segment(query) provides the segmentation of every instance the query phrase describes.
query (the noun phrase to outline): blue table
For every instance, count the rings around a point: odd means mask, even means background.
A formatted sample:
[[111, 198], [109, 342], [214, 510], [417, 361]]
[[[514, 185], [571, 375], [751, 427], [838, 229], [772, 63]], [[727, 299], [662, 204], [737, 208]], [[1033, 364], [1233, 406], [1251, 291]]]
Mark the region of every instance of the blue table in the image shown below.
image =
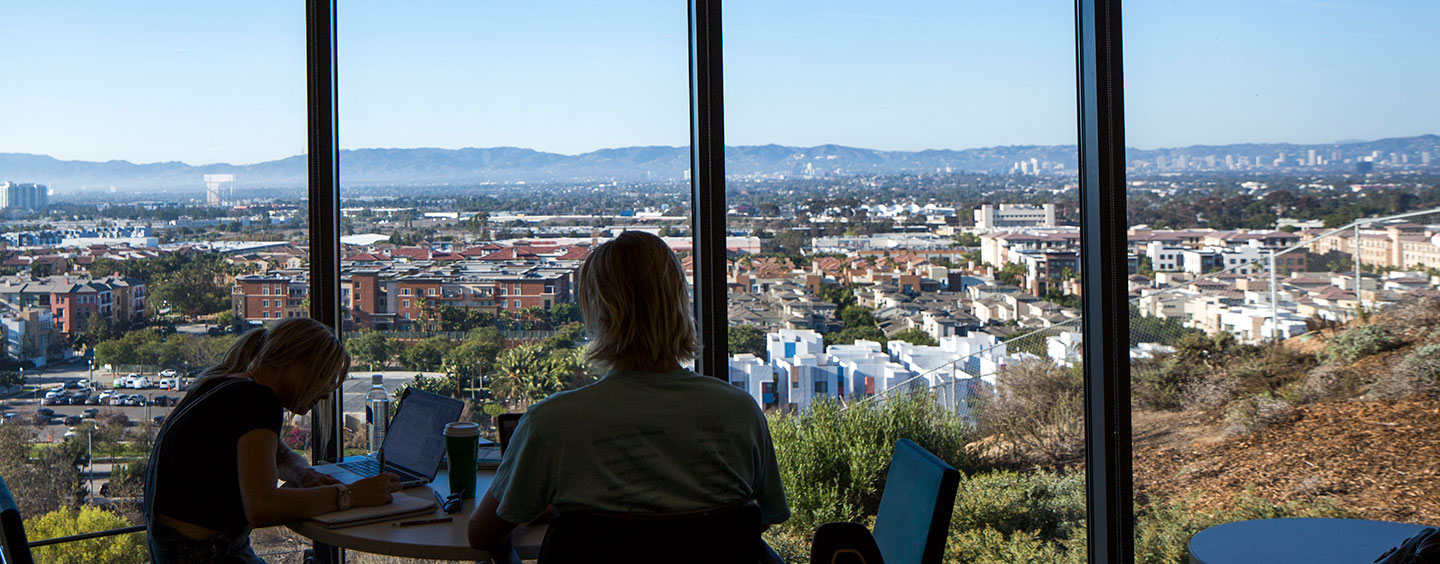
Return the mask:
[[1255, 563], [1278, 564], [1320, 564], [1324, 563], [1369, 564], [1391, 547], [1397, 546], [1426, 527], [1422, 525], [1366, 520], [1309, 518], [1290, 518], [1241, 521], [1210, 527], [1196, 534], [1189, 542], [1191, 564], [1250, 564]]

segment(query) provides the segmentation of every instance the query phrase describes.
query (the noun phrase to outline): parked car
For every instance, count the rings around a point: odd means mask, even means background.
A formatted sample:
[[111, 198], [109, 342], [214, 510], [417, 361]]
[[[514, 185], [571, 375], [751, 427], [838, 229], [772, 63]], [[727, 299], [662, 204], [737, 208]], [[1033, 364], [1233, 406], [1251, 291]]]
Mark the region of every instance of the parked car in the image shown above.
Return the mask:
[[101, 405], [101, 399], [99, 395], [92, 395], [87, 397], [85, 401], [85, 405]]
[[73, 438], [78, 436], [77, 430], [73, 427], [70, 427], [63, 435], [63, 439], [68, 439]]
[[54, 416], [55, 412], [53, 409], [45, 408], [41, 408], [36, 411], [37, 414], [42, 415], [48, 417]]
[[82, 413], [82, 418], [93, 419], [97, 417], [99, 412], [99, 408], [87, 408]]
[[158, 389], [168, 390], [173, 389], [178, 387], [178, 378], [172, 377], [165, 377], [160, 379], [157, 385]]
[[115, 392], [108, 390], [101, 392], [98, 396], [98, 398], [102, 403], [107, 401], [116, 394]]
[[56, 388], [46, 392], [44, 396], [45, 399], [52, 399], [65, 393], [67, 393], [61, 388]]
[[108, 399], [108, 405], [115, 406], [121, 406], [125, 405], [125, 400], [127, 396], [120, 394], [115, 394]]
[[127, 386], [126, 382], [128, 377], [122, 376], [123, 377], [118, 377], [112, 380], [112, 388], [117, 388], [115, 389], [123, 388]]
[[70, 415], [65, 417], [64, 424], [69, 425], [77, 425], [82, 422], [82, 417], [79, 415]]
[[173, 378], [179, 375], [179, 371], [172, 369], [168, 369], [160, 371], [158, 375], [162, 378]]
[[161, 415], [155, 415], [153, 418], [154, 423], [157, 425], [162, 424], [164, 419], [164, 414], [159, 414]]
[[150, 403], [155, 406], [166, 407], [172, 405], [172, 397], [162, 395], [158, 395], [151, 398]]
[[131, 381], [129, 387], [133, 389], [147, 389], [153, 386], [151, 382], [147, 377], [140, 376]]
[[80, 380], [74, 381], [66, 382], [62, 385], [66, 389], [80, 389], [85, 387]]

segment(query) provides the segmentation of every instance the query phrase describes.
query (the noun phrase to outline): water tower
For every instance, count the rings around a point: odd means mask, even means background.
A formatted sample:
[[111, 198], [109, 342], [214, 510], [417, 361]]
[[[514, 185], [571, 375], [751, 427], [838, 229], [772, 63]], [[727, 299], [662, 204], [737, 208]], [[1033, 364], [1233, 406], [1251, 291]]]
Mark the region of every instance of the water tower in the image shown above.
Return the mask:
[[227, 183], [233, 182], [235, 178], [233, 174], [207, 174], [203, 176], [207, 187], [207, 204], [214, 206], [222, 205], [232, 201], [234, 196], [233, 187], [224, 185]]

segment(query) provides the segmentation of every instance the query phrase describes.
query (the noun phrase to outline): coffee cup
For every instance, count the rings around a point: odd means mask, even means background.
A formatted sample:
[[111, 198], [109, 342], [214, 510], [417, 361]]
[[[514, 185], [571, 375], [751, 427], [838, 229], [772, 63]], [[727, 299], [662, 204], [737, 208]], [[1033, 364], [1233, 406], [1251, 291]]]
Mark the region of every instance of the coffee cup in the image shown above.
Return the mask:
[[480, 432], [479, 425], [473, 422], [452, 422], [446, 424], [444, 430], [449, 467], [448, 474], [451, 494], [461, 493], [463, 499], [471, 499], [475, 497], [477, 468], [477, 445]]

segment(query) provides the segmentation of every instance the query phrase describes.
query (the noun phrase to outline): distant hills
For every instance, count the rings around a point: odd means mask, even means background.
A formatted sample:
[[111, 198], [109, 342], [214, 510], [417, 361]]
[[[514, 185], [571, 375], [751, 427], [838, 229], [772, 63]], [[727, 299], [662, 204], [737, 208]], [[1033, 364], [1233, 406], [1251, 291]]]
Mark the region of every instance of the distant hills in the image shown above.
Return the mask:
[[[341, 180], [352, 186], [412, 186], [473, 185], [485, 183], [597, 181], [681, 181], [689, 167], [689, 150], [685, 147], [650, 146], [604, 149], [573, 156], [511, 147], [448, 149], [362, 149], [341, 151]], [[727, 174], [745, 176], [811, 176], [950, 171], [1008, 172], [1020, 161], [1050, 162], [1045, 171], [1076, 171], [1076, 150], [1074, 145], [1028, 146], [1003, 146], [954, 150], [887, 151], [832, 145], [809, 147], [765, 145], [727, 147]], [[103, 162], [59, 160], [45, 155], [0, 152], [0, 180], [49, 184], [59, 196], [106, 191], [178, 193], [191, 194], [204, 192], [203, 174], [230, 173], [236, 176], [235, 188], [282, 188], [306, 185], [306, 160], [304, 155], [245, 165], [225, 164], [191, 165], [179, 162], [139, 164], [116, 160]], [[1297, 158], [1312, 149], [1327, 157], [1338, 150], [1348, 157], [1372, 152], [1409, 154], [1415, 161], [1426, 150], [1440, 163], [1440, 135], [1328, 144], [1241, 144], [1146, 150], [1127, 149], [1127, 157], [1152, 160], [1161, 155], [1200, 158], [1225, 155], [1274, 157], [1282, 152]]]

